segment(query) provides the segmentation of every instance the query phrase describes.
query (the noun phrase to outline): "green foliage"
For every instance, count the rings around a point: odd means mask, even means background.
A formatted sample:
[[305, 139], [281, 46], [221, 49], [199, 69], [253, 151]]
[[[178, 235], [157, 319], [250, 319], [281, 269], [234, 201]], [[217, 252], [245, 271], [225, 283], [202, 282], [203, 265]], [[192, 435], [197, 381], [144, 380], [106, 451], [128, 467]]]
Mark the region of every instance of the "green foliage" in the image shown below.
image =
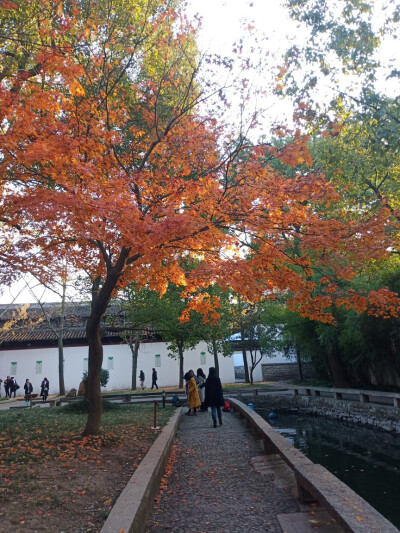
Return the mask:
[[[104, 388], [107, 384], [109, 380], [109, 371], [106, 369], [101, 369], [100, 374], [100, 385]], [[88, 373], [86, 370], [83, 374], [82, 379], [82, 381], [88, 381]]]
[[[328, 353], [335, 353], [336, 357], [341, 361], [347, 377], [351, 385], [355, 387], [369, 387], [374, 386], [385, 389], [400, 386], [400, 318], [394, 318], [387, 319], [373, 316], [364, 313], [358, 314], [352, 310], [341, 309], [334, 309], [336, 324], [324, 324], [309, 320], [290, 312], [285, 312], [282, 316], [282, 336], [288, 350], [293, 350], [295, 346], [300, 350], [302, 359], [311, 361], [319, 377], [325, 379], [332, 379], [332, 373]], [[386, 285], [393, 291], [400, 292], [400, 271], [397, 258], [393, 258], [385, 264], [386, 268], [370, 268], [356, 282], [360, 285], [364, 284], [370, 288]]]
[[162, 295], [148, 288], [139, 288], [134, 283], [124, 292], [125, 304], [125, 312], [128, 321], [140, 328], [148, 328], [161, 336], [164, 341], [168, 343], [169, 355], [174, 358], [179, 354], [179, 350], [194, 348], [202, 338], [201, 332], [202, 324], [202, 317], [194, 311], [188, 312], [189, 321], [183, 322], [179, 319], [187, 308], [189, 300], [181, 295], [184, 287], [169, 282], [166, 292]]
[[[396, 16], [396, 6], [386, 3], [386, 13], [382, 18], [381, 3], [355, 0], [339, 0], [335, 2], [312, 0], [288, 0], [286, 3], [289, 9], [290, 16], [301, 24], [308, 33], [307, 44], [302, 48], [293, 45], [286, 53], [286, 60], [289, 67], [291, 81], [299, 80], [300, 76], [295, 77], [295, 71], [303, 69], [303, 85], [290, 84], [292, 91], [297, 89], [308, 90], [313, 88], [321, 74], [337, 84], [339, 73], [352, 74], [362, 78], [364, 86], [372, 84], [376, 79], [380, 69], [385, 67], [377, 58], [376, 52], [380, 47], [384, 39], [394, 33], [398, 27], [398, 20]], [[385, 76], [391, 72], [387, 69]]]
[[[66, 413], [75, 414], [87, 414], [89, 411], [89, 401], [85, 398], [81, 400], [77, 400], [66, 405], [62, 407], [62, 411]], [[121, 405], [114, 402], [109, 401], [103, 398], [102, 402], [102, 406], [103, 412], [110, 411], [114, 411], [120, 409]]]
[[232, 291], [221, 289], [217, 284], [207, 287], [206, 292], [213, 298], [218, 298], [219, 305], [216, 310], [218, 314], [218, 319], [211, 319], [206, 321], [202, 320], [198, 332], [201, 339], [207, 343], [208, 350], [215, 355], [221, 355], [224, 357], [232, 356], [233, 351], [231, 343], [228, 339], [232, 333], [234, 318], [232, 311]]

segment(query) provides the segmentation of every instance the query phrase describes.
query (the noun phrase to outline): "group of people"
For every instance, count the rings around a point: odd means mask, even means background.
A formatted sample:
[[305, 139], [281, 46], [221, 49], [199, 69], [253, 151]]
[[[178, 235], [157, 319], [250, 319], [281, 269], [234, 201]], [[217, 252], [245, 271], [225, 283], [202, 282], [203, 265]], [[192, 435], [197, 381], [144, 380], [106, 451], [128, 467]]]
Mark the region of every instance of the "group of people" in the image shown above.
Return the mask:
[[[151, 389], [155, 388], [158, 389], [157, 381], [158, 377], [157, 372], [155, 369], [156, 368], [152, 368], [152, 382]], [[144, 382], [145, 380], [145, 375], [143, 371], [144, 370], [140, 370], [139, 376], [140, 386], [143, 391], [145, 388]]]
[[6, 376], [8, 377], [4, 380], [5, 396], [10, 398], [12, 397], [16, 398], [16, 391], [20, 388], [16, 380], [13, 376]]
[[[26, 381], [24, 385], [25, 397], [25, 401], [26, 405], [29, 405], [32, 393], [33, 393], [33, 386], [29, 379], [26, 379]], [[42, 398], [43, 402], [46, 401], [49, 393], [49, 381], [46, 377], [42, 380], [41, 385], [41, 390], [40, 395]]]
[[[4, 381], [4, 385], [6, 396], [10, 398], [13, 396], [15, 398], [16, 396], [16, 392], [20, 387], [14, 377], [7, 376], [7, 377]], [[44, 401], [46, 401], [49, 393], [49, 380], [45, 377], [41, 383], [41, 391], [40, 395]], [[24, 386], [25, 398], [33, 393], [33, 386], [29, 379], [26, 379]]]
[[224, 400], [221, 382], [214, 367], [210, 367], [207, 379], [201, 367], [197, 371], [196, 376], [193, 370], [189, 370], [184, 376], [186, 384], [186, 391], [188, 399], [189, 410], [185, 414], [189, 416], [195, 416], [197, 410], [203, 411], [207, 411], [209, 406], [211, 409], [211, 414], [213, 422], [213, 427], [217, 428], [217, 418], [218, 416], [219, 425], [223, 425], [222, 418], [222, 406], [224, 406]]
[[[185, 387], [188, 400], [189, 410], [184, 414], [194, 416], [198, 410], [202, 412], [207, 411], [209, 406], [211, 409], [211, 414], [213, 422], [213, 427], [217, 428], [217, 417], [219, 422], [219, 426], [223, 424], [222, 419], [222, 408], [224, 405], [224, 400], [221, 382], [214, 367], [210, 367], [207, 379], [201, 367], [198, 369], [196, 375], [193, 370], [189, 370], [184, 376], [186, 384]], [[156, 369], [152, 367], [152, 382], [151, 389], [158, 388], [157, 381], [158, 378]], [[145, 375], [142, 369], [139, 373], [140, 388], [145, 390]]]

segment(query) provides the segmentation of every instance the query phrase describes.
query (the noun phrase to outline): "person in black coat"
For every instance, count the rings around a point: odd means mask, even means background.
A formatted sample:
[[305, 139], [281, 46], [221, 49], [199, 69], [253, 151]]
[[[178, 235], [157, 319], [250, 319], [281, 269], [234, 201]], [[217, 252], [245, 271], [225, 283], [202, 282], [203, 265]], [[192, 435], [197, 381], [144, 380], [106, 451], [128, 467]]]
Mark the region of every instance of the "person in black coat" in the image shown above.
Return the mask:
[[40, 395], [43, 399], [43, 401], [46, 401], [48, 396], [49, 390], [49, 380], [45, 377], [41, 383], [41, 391]]
[[157, 372], [154, 367], [153, 369], [152, 367], [152, 384], [151, 388], [152, 390], [155, 385], [156, 389], [158, 389], [157, 380], [158, 379]]
[[211, 407], [211, 411], [213, 422], [213, 427], [216, 428], [217, 426], [217, 414], [218, 416], [219, 424], [222, 425], [222, 415], [221, 408], [224, 404], [224, 401], [222, 387], [220, 379], [217, 375], [215, 367], [210, 367], [208, 377], [205, 383], [205, 407]]
[[10, 388], [11, 384], [11, 380], [10, 376], [6, 376], [8, 377], [4, 380], [4, 385], [6, 396], [7, 397], [11, 397]]
[[9, 383], [9, 397], [11, 398], [13, 394], [15, 399], [16, 396], [16, 392], [19, 388], [19, 386], [17, 383], [15, 378], [13, 377], [11, 377]]
[[142, 391], [145, 387], [144, 388], [145, 375], [143, 371], [144, 370], [140, 370], [139, 377], [141, 390], [142, 388]]
[[24, 385], [25, 395], [25, 405], [30, 405], [31, 395], [33, 392], [33, 386], [28, 378], [26, 381]]

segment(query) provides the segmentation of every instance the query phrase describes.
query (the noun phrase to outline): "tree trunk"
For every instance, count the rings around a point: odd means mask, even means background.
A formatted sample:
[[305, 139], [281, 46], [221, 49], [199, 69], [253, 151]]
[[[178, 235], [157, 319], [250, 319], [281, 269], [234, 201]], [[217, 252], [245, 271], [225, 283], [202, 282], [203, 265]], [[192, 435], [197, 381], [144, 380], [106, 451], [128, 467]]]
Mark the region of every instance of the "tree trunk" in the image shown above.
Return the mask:
[[61, 335], [59, 335], [57, 341], [58, 339], [58, 358], [59, 380], [59, 392], [60, 396], [65, 396], [64, 372], [64, 367], [63, 346], [63, 339]]
[[212, 344], [214, 359], [214, 368], [215, 366], [217, 376], [219, 376], [219, 366], [218, 355], [218, 351], [216, 343], [214, 337], [212, 340]]
[[99, 434], [100, 430], [102, 413], [102, 400], [100, 382], [100, 375], [103, 359], [103, 349], [101, 339], [101, 321], [106, 311], [113, 292], [121, 275], [124, 270], [129, 254], [129, 250], [123, 248], [119, 257], [114, 266], [108, 265], [106, 279], [101, 287], [101, 279], [97, 278], [92, 285], [92, 305], [91, 310], [86, 327], [86, 332], [89, 346], [88, 389], [88, 398], [89, 404], [88, 417], [83, 435], [91, 435]]
[[59, 333], [57, 337], [58, 343], [58, 359], [59, 381], [59, 392], [60, 396], [65, 396], [64, 368], [63, 345], [64, 330], [65, 318], [65, 310], [66, 288], [66, 281], [67, 280], [63, 279], [62, 286], [61, 314], [60, 319], [60, 328]]
[[241, 335], [242, 349], [243, 361], [245, 378], [245, 382], [248, 383], [250, 382], [248, 365], [245, 344], [245, 333], [243, 329], [241, 329]]
[[132, 356], [132, 378], [131, 389], [133, 390], [137, 390], [137, 369], [138, 353], [140, 345], [140, 335], [136, 333], [135, 339], [133, 344], [131, 338], [129, 338], [128, 343], [131, 350]]
[[301, 357], [301, 353], [297, 345], [298, 344], [295, 344], [296, 356], [298, 370], [299, 380], [302, 381], [303, 381], [303, 373]]
[[100, 384], [100, 375], [103, 358], [103, 349], [101, 341], [100, 327], [100, 323], [102, 316], [99, 312], [92, 309], [86, 329], [89, 347], [89, 357], [87, 389], [87, 396], [89, 403], [88, 417], [85, 429], [83, 434], [86, 435], [98, 434], [100, 431], [102, 412], [102, 400]]
[[350, 388], [350, 382], [349, 382], [344, 364], [335, 346], [328, 351], [328, 361], [334, 386], [340, 388]]
[[253, 374], [256, 364], [256, 352], [254, 353], [250, 348], [250, 354], [251, 364], [249, 374], [249, 381], [252, 386], [254, 381], [253, 378]]
[[183, 344], [183, 341], [179, 340], [178, 339], [177, 344], [179, 356], [179, 388], [183, 388], [183, 384], [184, 366]]

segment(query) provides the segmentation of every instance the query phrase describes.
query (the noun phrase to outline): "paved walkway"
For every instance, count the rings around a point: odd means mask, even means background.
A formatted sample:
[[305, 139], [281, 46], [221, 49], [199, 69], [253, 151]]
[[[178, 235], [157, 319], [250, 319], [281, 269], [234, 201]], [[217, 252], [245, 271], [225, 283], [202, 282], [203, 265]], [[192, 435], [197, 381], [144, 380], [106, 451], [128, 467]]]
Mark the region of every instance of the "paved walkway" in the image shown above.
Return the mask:
[[299, 512], [299, 507], [288, 487], [276, 482], [274, 472], [264, 464], [267, 457], [263, 455], [258, 444], [253, 438], [251, 433], [238, 417], [230, 413], [223, 413], [223, 426], [213, 429], [211, 413], [199, 413], [195, 416], [184, 416], [177, 435], [177, 441], [172, 453], [172, 474], [166, 478], [167, 483], [162, 482], [162, 490], [159, 499], [155, 504], [147, 528], [147, 533], [155, 533], [169, 531], [176, 533], [197, 533], [204, 532], [236, 533], [283, 532], [276, 515]]
[[23, 399], [11, 398], [13, 399], [9, 399], [0, 401], [0, 410], [5, 410], [10, 409], [11, 405], [12, 407], [24, 405], [24, 401]]

